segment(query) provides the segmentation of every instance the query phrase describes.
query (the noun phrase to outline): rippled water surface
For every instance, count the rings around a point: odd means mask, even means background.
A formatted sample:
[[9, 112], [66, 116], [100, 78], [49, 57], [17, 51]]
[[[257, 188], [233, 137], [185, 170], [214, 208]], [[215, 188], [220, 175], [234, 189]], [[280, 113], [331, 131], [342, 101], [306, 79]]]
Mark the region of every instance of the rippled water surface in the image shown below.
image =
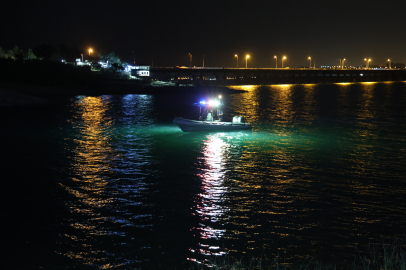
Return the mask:
[[301, 262], [308, 256], [336, 263], [350, 259], [355, 247], [405, 235], [406, 185], [406, 83], [365, 83], [357, 84], [257, 86], [235, 87], [248, 91], [244, 93], [224, 95], [226, 121], [234, 115], [244, 115], [253, 125], [252, 132], [206, 133], [184, 133], [171, 122], [175, 116], [197, 117], [197, 110], [189, 105], [199, 100], [199, 95], [146, 95], [78, 96], [64, 101], [60, 107], [47, 110], [3, 112], [1, 139], [2, 143], [2, 165], [1, 176], [3, 239], [5, 265], [31, 268], [58, 269], [72, 268], [107, 269], [155, 269], [181, 265], [193, 261], [203, 261], [211, 255], [223, 256], [227, 253], [237, 257], [275, 256], [282, 253], [287, 263]]

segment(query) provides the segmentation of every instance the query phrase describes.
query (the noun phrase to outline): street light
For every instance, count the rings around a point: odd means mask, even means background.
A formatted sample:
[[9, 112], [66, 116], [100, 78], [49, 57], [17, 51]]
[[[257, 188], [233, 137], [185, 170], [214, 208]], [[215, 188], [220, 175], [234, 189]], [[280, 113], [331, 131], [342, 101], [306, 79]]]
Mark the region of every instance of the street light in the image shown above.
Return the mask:
[[342, 64], [342, 69], [344, 69], [344, 63], [346, 60], [344, 57]]
[[282, 61], [282, 69], [283, 67], [283, 60], [287, 59], [286, 58], [286, 56], [283, 56]]
[[276, 63], [276, 69], [277, 67], [277, 56], [274, 56]]
[[190, 62], [190, 68], [192, 64], [192, 54], [189, 53], [188, 56], [189, 54]]
[[370, 63], [371, 59], [366, 59], [365, 57], [364, 61], [366, 61], [366, 66], [368, 70], [369, 68], [369, 61]]
[[247, 67], [247, 61], [250, 56], [248, 55], [246, 55], [246, 69]]
[[94, 51], [90, 48], [88, 51], [89, 51], [89, 55], [90, 57], [90, 53]]
[[389, 65], [389, 69], [391, 69], [391, 61], [392, 60], [388, 59]]
[[235, 56], [237, 59], [237, 69], [238, 67], [238, 54], [235, 54]]
[[134, 66], [135, 64], [135, 51], [132, 51], [134, 56]]
[[309, 55], [308, 60], [310, 60], [310, 64], [309, 68], [311, 68], [311, 57]]

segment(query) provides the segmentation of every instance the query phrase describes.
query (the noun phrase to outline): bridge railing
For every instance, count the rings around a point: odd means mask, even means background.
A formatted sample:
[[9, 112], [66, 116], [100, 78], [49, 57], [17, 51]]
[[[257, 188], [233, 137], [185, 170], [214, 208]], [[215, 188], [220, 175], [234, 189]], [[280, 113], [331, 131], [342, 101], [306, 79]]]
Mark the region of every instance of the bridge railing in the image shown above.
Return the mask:
[[161, 69], [182, 70], [338, 70], [336, 71], [343, 70], [402, 70], [405, 68], [390, 68], [392, 69], [384, 68], [386, 69], [378, 68], [368, 68], [370, 69], [364, 68], [336, 68], [338, 69], [332, 68], [245, 68], [223, 67], [186, 67], [180, 66], [182, 67], [152, 67], [149, 69]]

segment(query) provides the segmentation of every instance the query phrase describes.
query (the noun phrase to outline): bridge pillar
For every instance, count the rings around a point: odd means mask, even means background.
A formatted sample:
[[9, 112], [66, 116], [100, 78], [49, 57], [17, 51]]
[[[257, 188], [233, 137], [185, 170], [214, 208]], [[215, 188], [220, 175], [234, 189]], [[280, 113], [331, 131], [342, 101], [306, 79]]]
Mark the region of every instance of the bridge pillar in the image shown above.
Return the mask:
[[240, 74], [238, 73], [233, 74], [236, 76], [234, 76], [235, 78], [235, 82], [236, 84], [240, 84]]

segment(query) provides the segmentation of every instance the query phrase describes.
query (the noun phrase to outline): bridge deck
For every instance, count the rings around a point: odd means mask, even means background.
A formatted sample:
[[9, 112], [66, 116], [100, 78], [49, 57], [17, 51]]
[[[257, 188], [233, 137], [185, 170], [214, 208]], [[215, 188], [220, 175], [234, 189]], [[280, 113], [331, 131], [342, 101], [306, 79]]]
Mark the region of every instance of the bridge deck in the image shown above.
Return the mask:
[[225, 68], [150, 68], [151, 79], [168, 81], [171, 80], [177, 84], [210, 85], [249, 85], [272, 84], [295, 84], [318, 83], [362, 82], [397, 81], [406, 81], [406, 69], [387, 69], [383, 70], [363, 69], [277, 69], [273, 68], [265, 69], [247, 69]]

